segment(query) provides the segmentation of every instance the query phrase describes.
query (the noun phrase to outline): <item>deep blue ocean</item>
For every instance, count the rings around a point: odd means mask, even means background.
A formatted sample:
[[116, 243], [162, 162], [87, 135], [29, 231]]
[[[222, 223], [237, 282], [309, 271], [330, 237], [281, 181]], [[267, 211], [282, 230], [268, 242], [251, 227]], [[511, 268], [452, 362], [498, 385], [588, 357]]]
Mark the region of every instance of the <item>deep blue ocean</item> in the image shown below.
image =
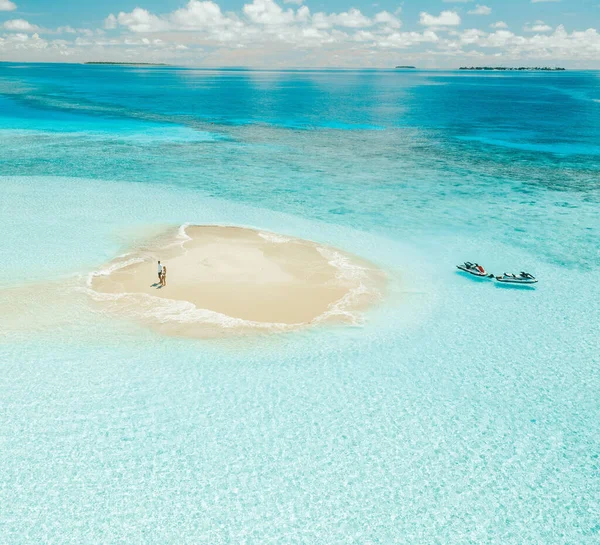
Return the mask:
[[[0, 543], [387, 544], [597, 544], [600, 537], [600, 72], [500, 73], [393, 71], [258, 71], [0, 63], [0, 311], [4, 316], [0, 334]], [[243, 225], [330, 244], [378, 264], [390, 277], [385, 301], [365, 315], [364, 325], [312, 328], [285, 335], [209, 341], [170, 338], [94, 310], [80, 287], [85, 276], [160, 228], [188, 223]], [[465, 260], [478, 261], [495, 273], [526, 270], [540, 278], [536, 289], [518, 289], [462, 276], [454, 266]]]

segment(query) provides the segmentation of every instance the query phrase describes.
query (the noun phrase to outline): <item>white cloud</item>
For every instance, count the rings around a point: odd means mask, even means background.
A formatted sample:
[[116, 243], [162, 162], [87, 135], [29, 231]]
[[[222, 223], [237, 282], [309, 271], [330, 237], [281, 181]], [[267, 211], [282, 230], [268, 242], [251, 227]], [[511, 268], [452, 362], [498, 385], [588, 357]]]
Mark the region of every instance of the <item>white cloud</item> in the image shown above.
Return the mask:
[[569, 34], [561, 24], [552, 34], [538, 34], [529, 37], [519, 36], [507, 30], [498, 30], [490, 34], [477, 31], [468, 30], [461, 33], [456, 33], [462, 42], [485, 49], [493, 49], [500, 51], [493, 56], [513, 60], [534, 59], [553, 64], [561, 60], [578, 59], [592, 62], [600, 55], [600, 34], [597, 30], [592, 28], [584, 31], [575, 31]]
[[17, 7], [15, 3], [10, 0], [0, 0], [0, 11], [12, 11], [16, 9]]
[[377, 13], [374, 19], [375, 23], [386, 25], [391, 28], [400, 28], [402, 22], [395, 16], [386, 11], [381, 12]]
[[120, 12], [117, 17], [117, 20], [120, 25], [128, 27], [132, 32], [155, 32], [167, 30], [170, 28], [166, 21], [142, 8], [136, 7], [131, 13]]
[[291, 8], [284, 9], [273, 0], [253, 0], [243, 6], [242, 12], [246, 19], [240, 18], [234, 14], [223, 14], [218, 4], [211, 1], [190, 0], [186, 6], [169, 14], [159, 16], [139, 7], [128, 13], [122, 12], [116, 17], [112, 14], [105, 19], [104, 26], [108, 29], [113, 29], [118, 25], [127, 27], [130, 31], [138, 33], [207, 29], [213, 32], [216, 27], [229, 28], [231, 32], [258, 32], [256, 25], [265, 26], [264, 32], [275, 32], [278, 28], [296, 25], [310, 25], [318, 30], [326, 30], [339, 27], [356, 29], [370, 27], [376, 24], [395, 29], [401, 27], [401, 21], [394, 15], [386, 11], [380, 12], [372, 19], [364, 15], [360, 10], [353, 8], [341, 13], [327, 13], [321, 12], [311, 15], [309, 8], [304, 5], [295, 10]]
[[562, 0], [531, 0], [531, 3], [535, 3], [550, 2], [559, 2]]
[[526, 24], [523, 29], [526, 32], [542, 32], [542, 33], [551, 31], [552, 27], [546, 24], [542, 21], [539, 20], [532, 24]]
[[377, 43], [378, 46], [384, 48], [407, 48], [417, 44], [426, 43], [435, 43], [440, 41], [440, 39], [435, 32], [426, 29], [423, 33], [415, 32], [395, 32], [387, 36], [380, 38]]
[[303, 1], [305, 0], [284, 0], [284, 3], [287, 4], [294, 4], [299, 5], [303, 4]]
[[467, 45], [474, 44], [480, 41], [481, 38], [487, 34], [481, 30], [475, 29], [467, 29], [461, 33], [457, 33], [460, 42]]
[[40, 37], [37, 33], [31, 35], [22, 33], [16, 33], [5, 37], [1, 43], [0, 42], [1, 49], [32, 50], [38, 50], [48, 48], [48, 42]]
[[[283, 0], [245, 0], [245, 6], [234, 12], [221, 10], [218, 0], [185, 0], [184, 6], [167, 13], [153, 12], [144, 8], [144, 0], [137, 0], [139, 6], [131, 11], [109, 14], [103, 25], [110, 33], [101, 30], [62, 26], [55, 30], [42, 30], [21, 19], [5, 22], [13, 31], [0, 37], [0, 57], [12, 60], [59, 60], [68, 57], [70, 61], [105, 60], [136, 62], [163, 62], [187, 65], [240, 65], [275, 68], [293, 66], [347, 67], [394, 66], [399, 62], [399, 50], [402, 62], [427, 67], [455, 67], [472, 59], [479, 64], [563, 64], [563, 60], [581, 67], [595, 67], [600, 56], [600, 35], [596, 29], [568, 32], [562, 26], [553, 31], [541, 21], [530, 22], [520, 35], [508, 30], [505, 21], [497, 21], [485, 30], [476, 28], [460, 29], [461, 18], [456, 10], [450, 9], [434, 15], [422, 11], [419, 21], [423, 30], [402, 32], [398, 12], [384, 11], [368, 16], [357, 9], [335, 12], [322, 11], [314, 14], [304, 5]], [[55, 39], [39, 38], [41, 33], [61, 35]], [[478, 9], [474, 2], [469, 8]]]
[[351, 28], [360, 28], [372, 25], [372, 21], [361, 13], [359, 9], [351, 8], [348, 12], [344, 12], [339, 14], [333, 14], [331, 19], [334, 24], [339, 26]]
[[117, 19], [114, 14], [112, 14], [112, 13], [108, 15], [104, 21], [104, 28], [109, 30], [114, 29], [116, 28], [118, 23]]
[[439, 16], [433, 16], [426, 12], [420, 12], [420, 24], [426, 26], [444, 27], [445, 26], [457, 26], [461, 24], [461, 19], [459, 15], [454, 11], [445, 10], [441, 12]]
[[77, 37], [75, 41], [75, 44], [79, 46], [88, 46], [93, 44], [94, 43], [90, 40], [84, 38], [78, 37]]
[[3, 25], [4, 29], [11, 31], [30, 32], [34, 32], [40, 30], [38, 26], [30, 23], [23, 19], [15, 19], [6, 21]]
[[72, 27], [68, 25], [66, 26], [57, 27], [56, 32], [60, 34], [62, 33], [66, 33], [73, 34], [77, 33], [77, 30]]
[[186, 7], [179, 9], [172, 13], [169, 19], [171, 26], [178, 29], [191, 30], [202, 29], [212, 27], [222, 27], [236, 22], [222, 14], [220, 6], [212, 1], [205, 1], [191, 0]]
[[338, 26], [349, 28], [365, 28], [373, 25], [373, 21], [361, 13], [361, 11], [355, 8], [351, 8], [348, 12], [325, 14], [327, 13], [320, 12], [313, 15], [312, 20], [316, 28], [326, 29], [336, 26]]
[[472, 10], [468, 11], [469, 14], [476, 15], [487, 15], [491, 14], [492, 10], [490, 7], [483, 5], [479, 5], [479, 4]]
[[[251, 22], [266, 25], [280, 25], [293, 22], [295, 17], [293, 9], [284, 10], [272, 0], [253, 0], [252, 4], [246, 4], [242, 9]], [[211, 3], [213, 2], [196, 2], [200, 4]]]

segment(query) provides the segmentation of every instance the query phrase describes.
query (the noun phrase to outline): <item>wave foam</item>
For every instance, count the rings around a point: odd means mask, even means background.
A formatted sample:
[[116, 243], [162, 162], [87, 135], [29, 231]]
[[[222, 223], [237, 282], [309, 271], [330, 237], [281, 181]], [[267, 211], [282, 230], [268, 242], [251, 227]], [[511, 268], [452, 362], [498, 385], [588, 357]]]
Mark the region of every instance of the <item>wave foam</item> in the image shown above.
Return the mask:
[[358, 280], [366, 278], [368, 269], [366, 267], [352, 263], [349, 257], [340, 252], [328, 247], [317, 247], [317, 251], [327, 260], [329, 264], [337, 270], [336, 278], [344, 280]]
[[187, 233], [187, 228], [191, 224], [187, 223], [184, 223], [179, 227], [177, 237], [179, 239], [186, 241], [192, 240], [190, 236]]
[[[118, 270], [134, 264], [144, 262], [144, 258], [132, 258], [122, 261], [117, 261], [101, 269], [92, 272], [87, 275], [86, 284], [90, 288], [94, 278], [100, 276], [109, 276], [114, 272]], [[131, 254], [123, 254], [125, 255], [119, 256], [119, 258], [124, 258]]]
[[381, 294], [378, 290], [367, 286], [369, 268], [364, 266], [353, 263], [350, 258], [341, 252], [329, 247], [317, 247], [317, 251], [327, 260], [329, 264], [337, 270], [336, 277], [339, 280], [359, 284], [350, 288], [348, 292], [340, 299], [330, 305], [327, 311], [313, 321], [313, 323], [320, 323], [332, 318], [339, 317], [343, 318], [353, 325], [362, 325], [364, 322], [363, 314], [356, 309], [362, 297], [372, 297], [375, 299], [381, 299]]
[[273, 233], [267, 232], [258, 232], [258, 235], [265, 240], [269, 242], [276, 243], [286, 243], [291, 241], [291, 238]]
[[212, 310], [197, 307], [191, 302], [163, 298], [141, 293], [101, 293], [89, 288], [82, 289], [93, 299], [100, 302], [109, 304], [107, 310], [109, 314], [113, 309], [109, 303], [119, 303], [118, 312], [130, 318], [152, 321], [162, 324], [172, 323], [185, 324], [205, 324], [217, 326], [225, 329], [242, 328], [248, 328], [268, 330], [276, 329], [282, 331], [293, 329], [304, 324], [289, 324], [265, 322], [259, 322], [232, 317]]

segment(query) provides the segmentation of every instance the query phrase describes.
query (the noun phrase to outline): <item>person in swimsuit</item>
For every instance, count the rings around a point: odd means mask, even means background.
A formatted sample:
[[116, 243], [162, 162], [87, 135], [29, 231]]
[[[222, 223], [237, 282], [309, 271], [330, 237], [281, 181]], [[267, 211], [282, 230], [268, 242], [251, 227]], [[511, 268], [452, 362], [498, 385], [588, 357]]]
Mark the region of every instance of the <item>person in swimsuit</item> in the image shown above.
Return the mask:
[[161, 285], [164, 286], [166, 286], [166, 279], [167, 267], [163, 265], [162, 270]]

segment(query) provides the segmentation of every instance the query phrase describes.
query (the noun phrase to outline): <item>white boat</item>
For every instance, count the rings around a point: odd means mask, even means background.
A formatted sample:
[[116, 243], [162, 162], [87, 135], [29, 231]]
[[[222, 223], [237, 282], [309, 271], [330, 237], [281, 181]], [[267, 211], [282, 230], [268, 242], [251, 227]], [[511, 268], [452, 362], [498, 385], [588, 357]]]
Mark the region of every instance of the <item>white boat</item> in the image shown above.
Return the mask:
[[500, 282], [515, 284], [533, 284], [539, 281], [532, 275], [525, 272], [521, 272], [517, 275], [512, 273], [505, 273], [501, 276], [496, 276], [496, 280]]
[[465, 262], [462, 264], [457, 266], [458, 269], [478, 277], [493, 277], [493, 275], [485, 271], [484, 267], [476, 263]]

